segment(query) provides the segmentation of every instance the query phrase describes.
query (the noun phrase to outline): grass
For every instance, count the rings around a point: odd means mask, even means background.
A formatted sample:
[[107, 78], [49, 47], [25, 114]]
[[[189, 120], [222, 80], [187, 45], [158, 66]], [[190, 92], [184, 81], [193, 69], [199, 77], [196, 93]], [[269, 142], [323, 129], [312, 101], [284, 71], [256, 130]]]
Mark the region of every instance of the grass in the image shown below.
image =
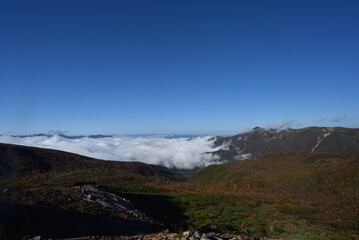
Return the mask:
[[233, 232], [240, 233], [244, 231], [249, 231], [251, 235], [257, 236], [278, 237], [285, 239], [323, 239], [323, 234], [328, 237], [337, 235], [351, 238], [351, 234], [353, 230], [334, 228], [320, 221], [320, 216], [324, 213], [323, 209], [318, 210], [317, 208], [300, 206], [293, 202], [264, 200], [259, 198], [241, 195], [218, 193], [202, 193], [198, 194], [190, 193], [176, 193], [166, 192], [162, 193], [140, 192], [126, 192], [126, 197], [151, 210], [156, 213], [169, 223], [170, 230], [176, 232], [182, 232], [188, 229], [194, 231], [199, 228], [209, 224], [217, 225], [218, 231], [225, 232]]

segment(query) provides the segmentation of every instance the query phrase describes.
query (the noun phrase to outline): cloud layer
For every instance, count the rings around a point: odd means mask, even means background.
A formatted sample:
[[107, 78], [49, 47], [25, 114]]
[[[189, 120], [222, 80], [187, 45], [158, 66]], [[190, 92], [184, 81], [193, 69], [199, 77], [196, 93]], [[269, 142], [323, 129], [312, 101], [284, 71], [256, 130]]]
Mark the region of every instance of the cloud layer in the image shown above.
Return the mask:
[[29, 136], [23, 137], [8, 135], [0, 135], [0, 142], [30, 146], [55, 149], [79, 154], [100, 159], [108, 160], [131, 161], [139, 161], [151, 164], [162, 165], [170, 168], [174, 168], [192, 169], [196, 167], [202, 167], [216, 163], [220, 163], [219, 157], [210, 153], [223, 147], [212, 148], [214, 140], [212, 137], [204, 137], [186, 138], [182, 137], [176, 138], [170, 138], [154, 136], [142, 137], [105, 137], [95, 138], [87, 137], [71, 138], [61, 135], [51, 135]]

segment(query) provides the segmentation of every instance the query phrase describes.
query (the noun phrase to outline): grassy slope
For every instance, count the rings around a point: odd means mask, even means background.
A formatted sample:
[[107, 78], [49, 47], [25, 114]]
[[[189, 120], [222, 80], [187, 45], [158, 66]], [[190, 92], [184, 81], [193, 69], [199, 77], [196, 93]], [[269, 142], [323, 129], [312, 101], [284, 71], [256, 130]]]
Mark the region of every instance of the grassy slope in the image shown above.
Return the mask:
[[60, 151], [30, 147], [5, 144], [0, 144], [0, 186], [5, 187], [22, 187], [20, 188], [43, 186], [59, 186], [70, 185], [80, 181], [91, 181], [109, 185], [123, 183], [123, 185], [129, 184], [157, 184], [161, 185], [170, 182], [183, 181], [183, 178], [164, 167], [135, 162], [103, 161], [75, 154]]
[[[228, 195], [249, 196], [263, 200], [267, 203], [272, 202], [269, 206], [257, 209], [263, 215], [265, 209], [272, 209], [269, 215], [273, 217], [278, 214], [275, 221], [280, 222], [279, 218], [286, 219], [281, 228], [285, 231], [293, 227], [292, 232], [296, 232], [301, 225], [314, 226], [320, 226], [333, 231], [346, 232], [359, 232], [359, 206], [358, 202], [359, 192], [359, 156], [355, 154], [307, 153], [274, 153], [265, 155], [256, 159], [209, 166], [193, 176], [188, 180], [192, 183], [201, 185], [205, 189], [209, 189], [215, 192], [222, 192]], [[299, 222], [294, 221], [291, 216], [295, 217]], [[295, 222], [288, 225], [291, 220]]]
[[206, 168], [196, 174], [189, 179], [190, 182], [202, 185], [212, 189], [220, 189], [236, 193], [243, 191], [248, 191], [267, 194], [276, 193], [306, 200], [310, 200], [319, 204], [349, 204], [357, 202], [359, 197], [358, 189], [359, 177], [359, 154], [307, 153], [299, 152], [297, 153], [277, 153], [267, 154], [256, 159], [226, 163], [221, 165], [213, 165]]

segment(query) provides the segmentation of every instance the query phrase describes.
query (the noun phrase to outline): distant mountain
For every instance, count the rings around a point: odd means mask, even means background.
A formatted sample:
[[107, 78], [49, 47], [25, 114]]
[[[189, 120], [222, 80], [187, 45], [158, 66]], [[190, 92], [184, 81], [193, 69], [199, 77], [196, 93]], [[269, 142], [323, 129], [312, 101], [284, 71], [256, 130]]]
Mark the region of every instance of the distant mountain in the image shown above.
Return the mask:
[[189, 134], [157, 134], [151, 133], [153, 134], [135, 134], [125, 135], [125, 136], [138, 138], [139, 137], [155, 137], [171, 139], [178, 138], [192, 138], [201, 137], [205, 135]]
[[[0, 136], [8, 136], [20, 138], [42, 137], [46, 137], [48, 138], [52, 137], [57, 136], [67, 139], [72, 139], [91, 138], [95, 139], [102, 138], [112, 138], [118, 135], [106, 135], [102, 134], [90, 135], [68, 135], [60, 133], [51, 134], [51, 133], [47, 134], [43, 133], [31, 134], [23, 135], [19, 135], [11, 133], [7, 134], [0, 134]], [[124, 135], [122, 136], [128, 137], [132, 137], [136, 138], [141, 137], [158, 137], [170, 139], [177, 138], [192, 138], [204, 136], [205, 135], [191, 134], [157, 134], [152, 133], [148, 134], [134, 134]]]
[[[93, 139], [102, 138], [110, 138], [114, 136], [110, 135], [104, 135], [100, 134], [94, 135], [77, 135], [71, 136], [63, 134], [48, 134], [40, 133], [38, 134], [21, 135], [11, 134], [6, 134], [6, 135], [14, 137], [22, 138], [39, 137], [45, 137], [49, 138], [58, 135], [56, 136], [62, 137], [68, 139], [73, 139], [90, 138], [95, 138]], [[2, 136], [1, 134], [0, 136]]]
[[229, 137], [216, 137], [215, 146], [225, 145], [228, 149], [215, 152], [216, 154], [220, 155], [222, 159], [229, 161], [248, 159], [257, 157], [267, 153], [276, 152], [319, 152], [344, 153], [359, 152], [359, 129], [344, 128], [338, 127], [333, 128], [327, 127], [311, 127], [300, 129], [290, 129], [278, 132], [276, 129], [265, 129], [257, 127], [252, 130], [252, 131]]

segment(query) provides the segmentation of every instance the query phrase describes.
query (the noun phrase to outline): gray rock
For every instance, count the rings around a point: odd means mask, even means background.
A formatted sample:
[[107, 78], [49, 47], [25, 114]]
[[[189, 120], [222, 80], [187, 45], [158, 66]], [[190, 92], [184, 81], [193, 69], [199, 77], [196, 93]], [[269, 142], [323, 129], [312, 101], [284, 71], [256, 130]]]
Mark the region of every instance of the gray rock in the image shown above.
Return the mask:
[[194, 237], [199, 239], [200, 237], [198, 231], [194, 231], [196, 232], [193, 234], [193, 238]]
[[272, 221], [268, 226], [268, 227], [271, 233], [272, 232], [274, 231], [274, 222]]
[[191, 235], [191, 232], [189, 231], [185, 231], [181, 234], [186, 237], [187, 237]]

